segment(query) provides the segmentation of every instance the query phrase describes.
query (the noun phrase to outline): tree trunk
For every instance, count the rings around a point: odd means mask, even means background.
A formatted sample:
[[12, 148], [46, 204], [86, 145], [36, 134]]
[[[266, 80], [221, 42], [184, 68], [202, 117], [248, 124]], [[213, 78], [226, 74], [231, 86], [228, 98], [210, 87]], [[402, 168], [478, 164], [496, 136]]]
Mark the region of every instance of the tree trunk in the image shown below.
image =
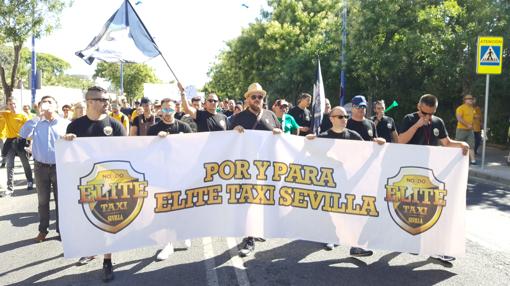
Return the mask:
[[10, 86], [8, 84], [6, 80], [5, 70], [3, 66], [0, 66], [0, 78], [5, 97], [4, 99], [5, 103], [7, 103], [7, 99], [11, 97], [12, 95], [12, 90]]

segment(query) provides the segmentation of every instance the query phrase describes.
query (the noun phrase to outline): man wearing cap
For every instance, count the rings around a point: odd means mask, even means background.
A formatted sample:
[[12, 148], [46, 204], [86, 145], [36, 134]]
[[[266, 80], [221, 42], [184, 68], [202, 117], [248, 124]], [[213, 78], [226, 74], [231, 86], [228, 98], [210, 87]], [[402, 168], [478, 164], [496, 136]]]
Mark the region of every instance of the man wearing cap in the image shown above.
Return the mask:
[[298, 125], [293, 117], [287, 113], [289, 109], [289, 103], [284, 99], [279, 99], [275, 101], [275, 102], [272, 109], [281, 125], [284, 133], [293, 134], [298, 135], [300, 126]]
[[181, 92], [181, 101], [184, 112], [190, 115], [192, 119], [196, 121], [197, 127], [197, 132], [225, 131], [227, 128], [227, 117], [223, 114], [217, 111], [219, 101], [218, 97], [215, 93], [211, 93], [207, 96], [204, 107], [204, 110], [200, 110], [188, 104], [187, 99], [186, 101], [184, 90], [181, 85], [178, 84]]
[[[108, 100], [109, 100], [108, 96], [103, 88], [95, 86], [88, 89], [85, 96], [87, 106], [86, 115], [77, 119], [69, 124], [67, 128], [66, 135], [63, 136], [64, 139], [70, 141], [77, 137], [89, 137], [112, 136], [126, 136], [126, 131], [121, 123], [107, 115]], [[114, 278], [111, 257], [111, 253], [109, 253], [104, 255], [103, 267], [103, 281], [107, 282], [112, 280]], [[85, 264], [95, 258], [93, 257], [82, 257], [78, 262], [79, 266]]]
[[146, 98], [142, 98], [141, 105], [143, 109], [143, 113], [137, 116], [134, 120], [130, 130], [130, 136], [146, 136], [148, 131], [149, 127], [155, 124], [158, 120], [156, 116], [152, 112], [150, 99]]
[[[230, 129], [236, 130], [241, 133], [246, 129], [271, 131], [275, 134], [279, 134], [282, 133], [281, 126], [275, 114], [271, 111], [263, 108], [263, 103], [266, 96], [266, 92], [259, 83], [252, 83], [248, 88], [248, 89], [244, 96], [246, 100], [247, 108], [233, 117]], [[246, 237], [242, 248], [239, 253], [240, 256], [247, 256], [253, 253], [255, 246], [255, 240], [264, 241], [263, 238]]]
[[57, 101], [51, 96], [42, 96], [40, 103], [40, 117], [35, 117], [22, 126], [20, 133], [21, 137], [32, 140], [32, 152], [34, 160], [34, 171], [36, 182], [36, 187], [38, 202], [39, 225], [38, 227], [39, 233], [35, 239], [36, 243], [44, 241], [48, 233], [48, 229], [50, 220], [50, 198], [52, 191], [55, 203], [56, 217], [56, 230], [59, 234], [58, 205], [57, 176], [56, 171], [55, 144], [60, 137], [66, 134], [66, 130], [70, 121], [61, 117], [57, 113]]
[[475, 156], [474, 151], [475, 139], [474, 135], [473, 126], [475, 111], [473, 104], [473, 96], [470, 94], [466, 94], [463, 99], [463, 104], [459, 106], [456, 110], [456, 117], [458, 121], [456, 131], [456, 140], [465, 142], [469, 145], [470, 149], [469, 151], [470, 161], [471, 164], [476, 164]]
[[28, 156], [25, 149], [26, 145], [26, 140], [19, 135], [19, 131], [28, 119], [24, 114], [18, 113], [16, 111], [16, 103], [13, 98], [9, 98], [5, 107], [0, 110], [0, 118], [5, 119], [5, 125], [7, 138], [2, 151], [3, 156], [5, 153], [7, 172], [7, 191], [1, 195], [10, 196], [13, 192], [13, 188], [14, 166], [15, 156], [19, 157], [22, 163], [27, 181], [27, 190], [33, 190], [33, 180], [32, 171], [28, 160]]
[[384, 100], [377, 100], [374, 104], [374, 109], [375, 115], [371, 119], [375, 124], [378, 136], [385, 138], [386, 142], [390, 142], [397, 143], [398, 141], [398, 134], [396, 130], [396, 126], [393, 118], [389, 117], [384, 114], [386, 108]]
[[303, 93], [298, 96], [297, 105], [289, 110], [288, 113], [290, 115], [294, 118], [298, 125], [301, 126], [299, 134], [302, 136], [304, 136], [310, 132], [311, 121], [312, 119], [310, 110], [308, 108], [310, 105], [312, 97], [309, 93]]
[[[363, 95], [357, 95], [351, 100], [352, 106], [352, 116], [347, 122], [346, 128], [355, 131], [362, 137], [364, 141], [371, 141], [375, 142], [380, 145], [385, 144], [385, 139], [378, 137], [377, 132], [375, 125], [372, 121], [365, 118], [367, 105], [367, 101]], [[351, 247], [350, 251], [350, 255], [355, 256], [371, 256], [374, 252], [358, 247]]]
[[[417, 106], [418, 111], [407, 115], [404, 117], [401, 125], [398, 139], [398, 143], [405, 144], [410, 144], [432, 146], [441, 146], [461, 148], [463, 155], [467, 155], [469, 150], [469, 146], [466, 142], [451, 140], [448, 135], [446, 128], [442, 119], [434, 115], [437, 109], [438, 101], [434, 95], [430, 94], [426, 94], [421, 97]], [[447, 263], [456, 259], [453, 257], [440, 255], [436, 255], [431, 257]]]
[[367, 101], [363, 95], [357, 95], [351, 100], [352, 106], [352, 117], [348, 120], [347, 124], [347, 128], [355, 131], [359, 133], [365, 141], [373, 141], [381, 145], [387, 141], [383, 138], [378, 137], [377, 131], [374, 123], [370, 120], [365, 118], [367, 105]]
[[112, 111], [108, 115], [117, 120], [122, 124], [126, 131], [127, 133], [130, 129], [129, 128], [129, 118], [124, 114], [120, 111], [120, 106], [117, 101], [113, 101], [111, 104], [111, 109]]

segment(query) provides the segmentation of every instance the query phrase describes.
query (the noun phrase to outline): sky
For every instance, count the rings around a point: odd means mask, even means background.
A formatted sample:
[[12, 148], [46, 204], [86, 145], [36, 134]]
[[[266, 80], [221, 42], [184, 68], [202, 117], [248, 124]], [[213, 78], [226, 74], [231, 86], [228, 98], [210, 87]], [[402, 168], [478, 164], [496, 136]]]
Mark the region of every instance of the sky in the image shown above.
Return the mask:
[[[201, 87], [208, 81], [207, 72], [221, 50], [226, 49], [226, 42], [239, 36], [242, 28], [245, 28], [259, 16], [261, 9], [267, 7], [266, 0], [144, 0], [130, 0], [132, 4], [176, 75], [185, 86], [190, 85]], [[73, 6], [64, 10], [60, 19], [60, 27], [51, 34], [36, 40], [36, 52], [42, 52], [51, 54], [61, 58], [71, 64], [72, 68], [66, 71], [67, 74], [80, 74], [93, 75], [95, 68], [95, 64], [90, 66], [77, 56], [75, 52], [84, 49], [99, 32], [105, 23], [121, 5], [124, 0], [75, 0]], [[154, 68], [158, 77], [164, 82], [172, 81], [173, 77], [161, 57], [157, 57], [145, 63]], [[31, 41], [27, 41], [26, 47], [31, 48]]]

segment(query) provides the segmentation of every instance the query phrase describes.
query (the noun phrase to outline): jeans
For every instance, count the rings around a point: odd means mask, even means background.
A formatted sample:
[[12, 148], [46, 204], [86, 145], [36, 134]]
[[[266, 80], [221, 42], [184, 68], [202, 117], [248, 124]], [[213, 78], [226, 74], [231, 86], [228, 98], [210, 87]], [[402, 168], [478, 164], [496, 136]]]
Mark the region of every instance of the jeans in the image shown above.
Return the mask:
[[[32, 171], [29, 163], [27, 154], [25, 150], [17, 150], [16, 145], [11, 143], [7, 146], [3, 146], [8, 148], [6, 152], [6, 158], [7, 180], [7, 190], [11, 192], [13, 191], [14, 164], [15, 156], [19, 157], [22, 163], [26, 178], [28, 182], [33, 182]], [[8, 139], [8, 141], [10, 140], [12, 139]], [[10, 142], [6, 142], [6, 144]]]
[[54, 202], [55, 200], [56, 218], [56, 231], [59, 232], [58, 213], [58, 195], [57, 182], [56, 165], [51, 165], [45, 164], [35, 161], [34, 164], [34, 172], [37, 184], [36, 183], [36, 187], [38, 198], [39, 229], [40, 232], [44, 233], [48, 233], [49, 222], [50, 218], [50, 193], [53, 192]]

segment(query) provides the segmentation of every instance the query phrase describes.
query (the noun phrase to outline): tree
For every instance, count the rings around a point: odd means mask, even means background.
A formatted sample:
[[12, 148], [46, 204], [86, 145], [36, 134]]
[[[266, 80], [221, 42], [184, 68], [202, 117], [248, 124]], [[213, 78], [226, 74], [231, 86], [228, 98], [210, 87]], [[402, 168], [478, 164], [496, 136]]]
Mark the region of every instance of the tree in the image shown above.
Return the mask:
[[[67, 0], [5, 0], [0, 7], [0, 45], [9, 44], [12, 46], [12, 53], [7, 60], [4, 56], [0, 62], [0, 79], [6, 99], [12, 95], [12, 91], [17, 81], [21, 50], [24, 42], [32, 35], [37, 38], [44, 34], [50, 33], [59, 23], [58, 17], [64, 8], [72, 3]], [[6, 69], [6, 64], [10, 64], [11, 68], [9, 73]]]
[[[159, 81], [152, 68], [145, 64], [124, 64], [123, 75], [124, 73], [124, 91], [129, 99], [134, 99], [142, 97], [143, 93], [143, 83], [155, 83]], [[94, 76], [104, 78], [110, 81], [116, 88], [120, 88], [120, 67], [118, 63], [99, 62], [97, 66]]]

